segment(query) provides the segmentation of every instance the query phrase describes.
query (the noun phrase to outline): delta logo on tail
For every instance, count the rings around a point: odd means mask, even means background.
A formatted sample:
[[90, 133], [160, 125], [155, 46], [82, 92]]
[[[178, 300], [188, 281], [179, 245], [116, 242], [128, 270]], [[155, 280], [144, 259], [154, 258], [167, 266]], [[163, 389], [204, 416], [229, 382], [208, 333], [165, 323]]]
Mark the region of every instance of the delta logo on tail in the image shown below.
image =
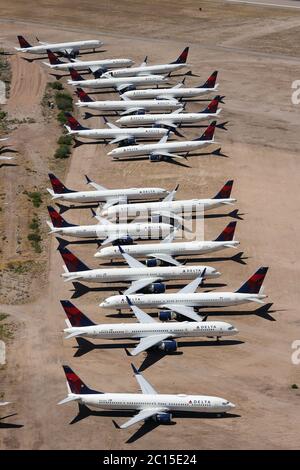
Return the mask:
[[214, 198], [215, 199], [226, 199], [230, 198], [231, 193], [233, 185], [234, 180], [228, 180], [222, 188]]
[[215, 241], [232, 241], [234, 236], [234, 234], [237, 222], [235, 221], [233, 221], [228, 224], [223, 231], [216, 239]]
[[203, 83], [202, 88], [214, 88], [215, 86], [216, 81], [218, 73], [218, 71], [214, 71], [204, 84]]
[[61, 194], [66, 193], [73, 192], [65, 187], [64, 185], [54, 174], [50, 173], [48, 175], [54, 192], [57, 194]]
[[74, 327], [80, 327], [91, 326], [95, 324], [90, 320], [74, 305], [69, 301], [65, 300], [61, 300], [61, 304], [73, 328]]
[[257, 270], [255, 274], [252, 275], [250, 279], [245, 282], [237, 292], [240, 293], [254, 294], [258, 294], [260, 290], [268, 270], [268, 267], [261, 267], [261, 268]]
[[69, 272], [88, 271], [89, 269], [84, 263], [77, 258], [74, 254], [70, 252], [67, 248], [59, 247], [58, 250], [60, 253], [62, 257]]

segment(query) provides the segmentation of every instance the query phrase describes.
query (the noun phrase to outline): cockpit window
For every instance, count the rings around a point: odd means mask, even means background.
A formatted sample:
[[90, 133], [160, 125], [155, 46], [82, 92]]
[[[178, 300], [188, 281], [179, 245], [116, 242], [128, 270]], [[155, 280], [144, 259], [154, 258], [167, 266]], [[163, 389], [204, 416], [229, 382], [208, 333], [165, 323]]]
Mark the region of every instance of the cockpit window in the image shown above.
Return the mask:
[[226, 402], [222, 402], [222, 405], [228, 405], [229, 403], [229, 401], [224, 401]]
[[229, 330], [233, 330], [234, 328], [234, 326], [231, 326], [227, 329]]

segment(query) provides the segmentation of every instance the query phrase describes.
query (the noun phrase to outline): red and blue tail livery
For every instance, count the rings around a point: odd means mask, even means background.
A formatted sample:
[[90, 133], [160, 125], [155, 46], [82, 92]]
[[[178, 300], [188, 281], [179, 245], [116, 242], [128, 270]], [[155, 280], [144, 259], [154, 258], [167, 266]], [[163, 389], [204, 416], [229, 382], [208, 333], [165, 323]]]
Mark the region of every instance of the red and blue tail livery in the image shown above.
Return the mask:
[[93, 102], [94, 100], [81, 88], [77, 88], [76, 90], [76, 94], [81, 102]]
[[260, 290], [267, 272], [268, 271], [268, 267], [261, 267], [236, 291], [237, 293], [254, 294], [258, 294]]
[[60, 301], [63, 308], [73, 328], [74, 327], [83, 327], [96, 325], [87, 317], [73, 304], [69, 301], [67, 300], [63, 300], [61, 301]]
[[219, 95], [217, 95], [208, 105], [201, 113], [207, 113], [214, 114], [217, 112], [219, 103], [221, 99], [221, 96]]
[[65, 112], [65, 116], [70, 127], [72, 131], [86, 130], [87, 128], [81, 125], [69, 112]]
[[228, 241], [232, 241], [234, 237], [235, 230], [237, 222], [235, 221], [233, 221], [228, 224], [222, 232], [216, 239], [215, 241], [225, 242]]
[[19, 44], [21, 48], [28, 48], [32, 47], [31, 45], [23, 36], [19, 35], [18, 37], [17, 35], [17, 38], [19, 42]]
[[207, 128], [203, 134], [198, 138], [192, 140], [206, 141], [210, 141], [213, 139], [216, 125], [217, 122], [215, 121], [213, 121]]
[[187, 60], [189, 49], [189, 47], [186, 47], [182, 52], [178, 58], [173, 62], [171, 63], [174, 64], [185, 64]]
[[199, 86], [199, 88], [213, 89], [215, 86], [216, 81], [218, 73], [218, 71], [214, 71], [211, 75], [203, 85]]
[[80, 395], [81, 394], [100, 394], [103, 392], [96, 391], [89, 388], [69, 366], [65, 365], [63, 367], [65, 375], [71, 391], [72, 393]]
[[234, 180], [228, 180], [222, 188], [217, 194], [214, 198], [215, 199], [226, 199], [230, 198], [231, 193]]
[[60, 60], [59, 59], [50, 49], [47, 49], [47, 53], [49, 62], [51, 65], [56, 65], [64, 63]]
[[74, 191], [67, 188], [54, 174], [50, 173], [48, 175], [54, 192], [57, 194], [70, 193], [74, 192]]
[[80, 260], [71, 252], [66, 248], [60, 247], [59, 245], [58, 250], [62, 257], [69, 272], [88, 271], [91, 269]]
[[50, 216], [52, 223], [55, 228], [69, 227], [76, 226], [75, 224], [71, 224], [65, 221], [65, 219], [51, 206], [47, 206], [48, 212]]

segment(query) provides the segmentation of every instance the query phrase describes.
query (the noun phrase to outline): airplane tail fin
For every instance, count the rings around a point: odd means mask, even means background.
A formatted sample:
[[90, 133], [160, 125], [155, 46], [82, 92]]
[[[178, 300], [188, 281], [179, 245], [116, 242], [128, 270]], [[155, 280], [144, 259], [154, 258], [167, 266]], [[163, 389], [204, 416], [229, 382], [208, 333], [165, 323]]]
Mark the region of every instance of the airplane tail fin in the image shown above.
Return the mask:
[[93, 102], [94, 100], [81, 88], [77, 88], [76, 90], [76, 94], [81, 102]]
[[237, 222], [235, 221], [231, 222], [230, 222], [221, 233], [215, 240], [216, 241], [224, 242], [227, 241], [231, 241], [233, 240]]
[[53, 225], [55, 228], [69, 227], [76, 226], [75, 224], [71, 224], [65, 221], [65, 219], [51, 206], [47, 206], [48, 211]]
[[73, 68], [69, 68], [69, 72], [72, 80], [75, 81], [83, 81], [84, 79], [77, 71], [77, 70]]
[[17, 38], [19, 42], [20, 47], [23, 48], [28, 48], [32, 47], [31, 45], [23, 36], [19, 35], [18, 34]]
[[78, 258], [66, 248], [60, 247], [59, 245], [58, 250], [62, 257], [69, 272], [88, 271], [91, 269], [86, 265]]
[[87, 130], [88, 128], [81, 125], [69, 112], [65, 112], [65, 116], [72, 131]]
[[211, 89], [215, 87], [216, 79], [217, 79], [218, 71], [214, 71], [207, 80], [204, 84], [198, 86], [197, 88], [202, 88]]
[[88, 387], [70, 367], [66, 365], [63, 366], [64, 371], [67, 381], [71, 393], [79, 395], [82, 394], [100, 394], [104, 392], [102, 392], [96, 391]]
[[50, 64], [53, 65], [61, 64], [64, 63], [60, 60], [59, 59], [50, 49], [47, 49], [47, 53], [49, 61]]
[[234, 180], [228, 180], [218, 193], [214, 196], [214, 199], [226, 199], [230, 198], [231, 193]]
[[71, 193], [75, 192], [75, 191], [68, 189], [54, 174], [50, 173], [48, 174], [54, 193], [56, 194]]
[[189, 49], [189, 47], [186, 47], [179, 56], [174, 62], [171, 62], [171, 64], [182, 64], [186, 63], [188, 55]]
[[207, 128], [205, 131], [199, 138], [193, 139], [195, 142], [195, 140], [204, 141], [211, 141], [213, 138], [215, 130], [216, 124], [218, 122], [214, 121], [207, 127]]
[[69, 301], [67, 300], [64, 300], [60, 301], [63, 308], [73, 328], [74, 327], [79, 327], [92, 326], [96, 324], [93, 322], [86, 316], [73, 304]]
[[237, 293], [254, 294], [258, 294], [262, 286], [265, 277], [268, 270], [268, 267], [261, 267], [236, 291]]
[[200, 111], [200, 113], [214, 114], [217, 113], [219, 102], [220, 104], [221, 96], [219, 95], [217, 95], [208, 105], [203, 111]]

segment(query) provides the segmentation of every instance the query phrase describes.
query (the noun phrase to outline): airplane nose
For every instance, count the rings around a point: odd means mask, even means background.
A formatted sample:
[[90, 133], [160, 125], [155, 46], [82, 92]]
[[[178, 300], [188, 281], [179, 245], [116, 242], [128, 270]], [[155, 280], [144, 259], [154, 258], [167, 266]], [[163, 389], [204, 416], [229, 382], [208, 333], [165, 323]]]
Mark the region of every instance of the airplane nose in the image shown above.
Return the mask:
[[213, 271], [214, 276], [221, 276], [221, 273], [216, 270]]
[[231, 403], [229, 404], [230, 408], [234, 409], [236, 406], [235, 404]]
[[99, 252], [101, 251], [97, 252], [93, 255], [95, 256], [93, 257], [100, 258], [103, 256], [101, 252]]

